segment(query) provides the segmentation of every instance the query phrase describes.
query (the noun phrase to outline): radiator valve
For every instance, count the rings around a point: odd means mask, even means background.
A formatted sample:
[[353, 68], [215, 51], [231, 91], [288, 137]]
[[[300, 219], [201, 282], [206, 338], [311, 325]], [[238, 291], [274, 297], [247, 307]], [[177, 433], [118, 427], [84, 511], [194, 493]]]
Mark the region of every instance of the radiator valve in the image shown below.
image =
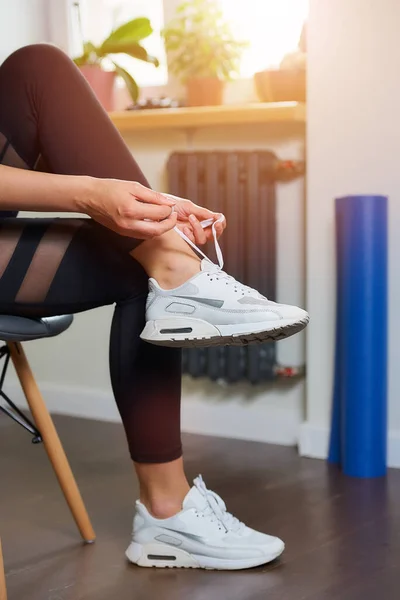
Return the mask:
[[277, 160], [275, 163], [274, 168], [276, 179], [280, 181], [290, 181], [297, 178], [304, 176], [305, 172], [305, 161], [287, 160]]

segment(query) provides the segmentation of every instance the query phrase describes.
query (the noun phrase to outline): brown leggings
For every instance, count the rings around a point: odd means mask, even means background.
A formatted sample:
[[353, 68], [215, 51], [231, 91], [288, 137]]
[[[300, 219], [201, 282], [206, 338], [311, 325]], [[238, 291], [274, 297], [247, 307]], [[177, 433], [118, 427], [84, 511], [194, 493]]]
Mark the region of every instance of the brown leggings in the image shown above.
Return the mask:
[[[46, 316], [75, 313], [110, 304], [116, 304], [111, 330], [110, 347], [110, 368], [113, 391], [125, 429], [132, 459], [138, 462], [168, 462], [181, 456], [180, 419], [181, 356], [178, 350], [149, 345], [141, 341], [139, 335], [144, 325], [145, 304], [147, 293], [147, 277], [141, 266], [128, 254], [139, 242], [134, 239], [122, 237], [88, 219], [36, 219], [16, 218], [16, 213], [0, 213], [0, 312], [24, 316]], [[52, 46], [41, 44], [22, 48], [10, 56], [0, 67], [0, 163], [23, 169], [33, 169], [41, 163], [51, 172], [137, 181], [149, 185], [126, 146], [79, 71], [65, 54]]]

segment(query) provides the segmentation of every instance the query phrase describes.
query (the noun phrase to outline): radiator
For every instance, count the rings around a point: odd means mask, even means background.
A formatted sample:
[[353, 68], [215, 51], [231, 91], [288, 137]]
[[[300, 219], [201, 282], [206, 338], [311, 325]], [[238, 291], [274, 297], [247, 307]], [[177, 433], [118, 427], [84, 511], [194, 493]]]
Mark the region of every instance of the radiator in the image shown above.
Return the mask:
[[[242, 282], [257, 289], [271, 300], [276, 298], [276, 211], [275, 184], [278, 170], [288, 173], [287, 163], [281, 163], [273, 153], [266, 151], [210, 151], [198, 152], [172, 153], [167, 166], [170, 193], [187, 198], [201, 205], [226, 215], [228, 226], [220, 241], [225, 263], [224, 270]], [[257, 345], [238, 347], [223, 347], [204, 349], [183, 349], [183, 371], [194, 377], [206, 376], [213, 380], [222, 379], [229, 382], [245, 380], [255, 383], [272, 380], [276, 375], [276, 343], [266, 343]], [[212, 245], [205, 252], [214, 260]]]

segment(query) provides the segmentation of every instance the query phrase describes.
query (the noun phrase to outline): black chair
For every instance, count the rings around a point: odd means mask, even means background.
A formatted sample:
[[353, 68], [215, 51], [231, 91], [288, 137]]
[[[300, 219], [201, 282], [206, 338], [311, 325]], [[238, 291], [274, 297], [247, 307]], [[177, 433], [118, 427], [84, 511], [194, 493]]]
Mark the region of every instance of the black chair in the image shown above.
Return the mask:
[[[80, 493], [55, 427], [31, 370], [21, 343], [28, 341], [56, 336], [68, 329], [73, 321], [73, 317], [69, 315], [44, 318], [28, 318], [16, 316], [0, 315], [0, 340], [6, 342], [0, 348], [0, 361], [4, 360], [0, 378], [0, 398], [4, 399], [0, 406], [0, 410], [33, 435], [33, 443], [43, 443], [64, 495], [83, 539], [87, 542], [93, 542], [96, 537]], [[10, 359], [13, 363], [33, 418], [33, 422], [19, 409], [3, 390], [4, 383]]]

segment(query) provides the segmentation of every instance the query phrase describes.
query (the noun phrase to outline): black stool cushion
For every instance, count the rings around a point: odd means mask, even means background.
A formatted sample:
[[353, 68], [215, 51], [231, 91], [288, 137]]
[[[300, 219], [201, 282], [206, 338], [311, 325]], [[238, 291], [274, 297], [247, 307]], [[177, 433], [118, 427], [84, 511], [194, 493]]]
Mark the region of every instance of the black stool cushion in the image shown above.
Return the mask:
[[68, 315], [38, 318], [29, 318], [17, 316], [5, 315], [0, 315], [0, 340], [7, 341], [25, 341], [57, 336], [69, 328], [73, 320], [73, 315]]

